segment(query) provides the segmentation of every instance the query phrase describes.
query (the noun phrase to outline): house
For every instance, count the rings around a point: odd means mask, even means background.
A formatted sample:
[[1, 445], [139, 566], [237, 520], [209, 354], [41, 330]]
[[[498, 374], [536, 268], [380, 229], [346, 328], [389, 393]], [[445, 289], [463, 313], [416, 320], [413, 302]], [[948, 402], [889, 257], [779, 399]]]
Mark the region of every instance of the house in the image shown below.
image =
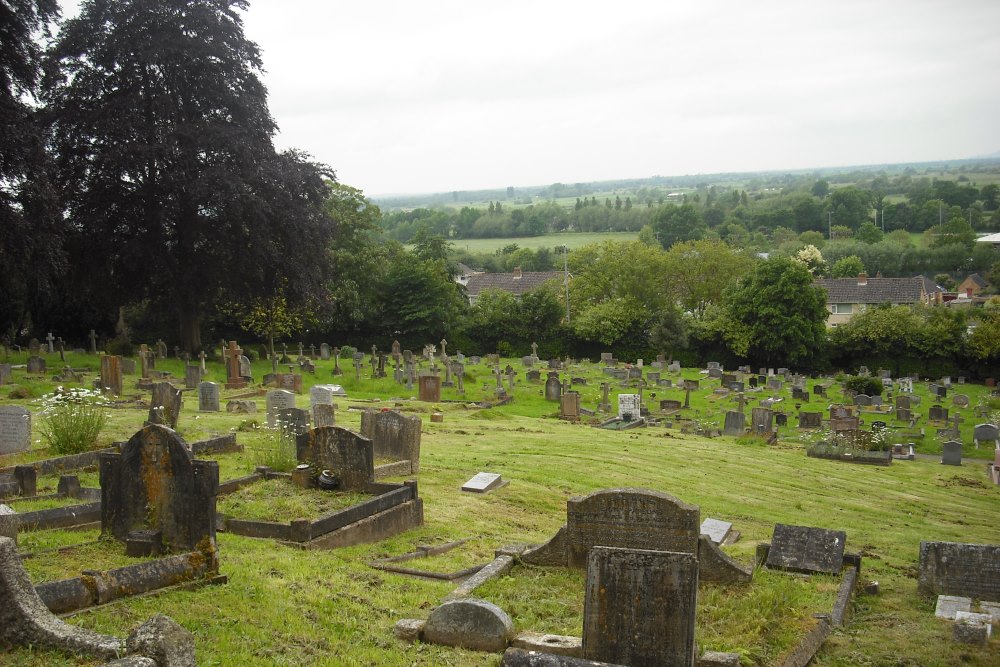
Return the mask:
[[923, 276], [897, 278], [869, 277], [863, 273], [856, 278], [826, 279], [816, 279], [815, 284], [825, 290], [827, 295], [827, 308], [829, 312], [827, 327], [834, 327], [849, 321], [853, 315], [864, 311], [870, 306], [912, 304], [932, 304], [941, 303], [942, 291], [934, 282]]
[[972, 298], [977, 296], [987, 287], [987, 282], [977, 273], [973, 273], [968, 276], [955, 290], [959, 298]]
[[510, 273], [475, 273], [467, 276], [466, 291], [470, 305], [474, 305], [482, 291], [488, 289], [499, 289], [518, 296], [534, 289], [551, 280], [558, 280], [561, 284], [564, 280], [564, 273], [559, 271], [537, 272], [522, 272], [520, 268], [516, 268]]
[[457, 263], [457, 270], [454, 281], [461, 285], [466, 286], [470, 277], [474, 275], [482, 274], [482, 271], [478, 271], [462, 263]]

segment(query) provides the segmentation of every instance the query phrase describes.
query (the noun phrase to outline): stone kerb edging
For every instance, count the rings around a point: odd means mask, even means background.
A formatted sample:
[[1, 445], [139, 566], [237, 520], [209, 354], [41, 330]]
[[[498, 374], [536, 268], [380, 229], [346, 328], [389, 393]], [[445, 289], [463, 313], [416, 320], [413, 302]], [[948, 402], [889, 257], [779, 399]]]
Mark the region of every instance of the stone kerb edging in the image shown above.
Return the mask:
[[[155, 616], [138, 628], [125, 640], [84, 629], [66, 623], [51, 613], [35, 591], [19, 557], [13, 540], [0, 536], [0, 640], [13, 645], [43, 647], [110, 660], [112, 665], [139, 667], [196, 667], [193, 635], [166, 616]], [[113, 660], [127, 654], [132, 654], [123, 660]]]

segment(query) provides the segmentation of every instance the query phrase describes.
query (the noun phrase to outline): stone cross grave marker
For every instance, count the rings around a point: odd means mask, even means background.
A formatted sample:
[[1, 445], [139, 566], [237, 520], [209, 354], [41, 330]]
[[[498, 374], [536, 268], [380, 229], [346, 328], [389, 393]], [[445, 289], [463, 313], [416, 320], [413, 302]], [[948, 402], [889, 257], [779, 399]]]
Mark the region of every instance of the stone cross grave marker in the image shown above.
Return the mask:
[[13, 405], [0, 406], [0, 454], [9, 454], [24, 451], [30, 448], [31, 442], [31, 413], [24, 407]]
[[775, 525], [773, 536], [766, 564], [769, 568], [782, 569], [796, 572], [837, 574], [841, 571], [846, 540], [846, 532], [809, 527], [780, 524]]
[[591, 551], [588, 561], [584, 608], [583, 653], [587, 660], [637, 667], [692, 667], [695, 659], [695, 623], [699, 574], [698, 557], [688, 553], [624, 549], [597, 546]]
[[231, 340], [226, 351], [226, 359], [227, 381], [225, 385], [226, 389], [237, 389], [246, 387], [247, 383], [242, 374], [241, 361], [242, 351], [235, 340]]

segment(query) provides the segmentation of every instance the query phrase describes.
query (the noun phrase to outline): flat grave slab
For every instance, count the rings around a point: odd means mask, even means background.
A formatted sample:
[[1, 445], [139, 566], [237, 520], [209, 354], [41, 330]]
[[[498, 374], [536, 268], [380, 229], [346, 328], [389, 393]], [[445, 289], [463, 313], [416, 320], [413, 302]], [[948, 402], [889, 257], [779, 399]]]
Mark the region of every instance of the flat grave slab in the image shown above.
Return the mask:
[[837, 574], [841, 571], [846, 540], [846, 532], [810, 527], [776, 524], [766, 564], [769, 568], [773, 568], [808, 573], [820, 573]]
[[722, 544], [730, 534], [733, 523], [711, 518], [707, 518], [703, 520], [700, 529], [700, 533], [707, 536], [716, 544]]
[[956, 612], [966, 612], [971, 611], [972, 598], [957, 596], [940, 595], [937, 599], [935, 611], [935, 617], [951, 620], [955, 620]]
[[506, 485], [508, 483], [503, 480], [500, 474], [485, 472], [479, 472], [462, 485], [461, 490], [463, 491], [477, 493], [486, 493]]

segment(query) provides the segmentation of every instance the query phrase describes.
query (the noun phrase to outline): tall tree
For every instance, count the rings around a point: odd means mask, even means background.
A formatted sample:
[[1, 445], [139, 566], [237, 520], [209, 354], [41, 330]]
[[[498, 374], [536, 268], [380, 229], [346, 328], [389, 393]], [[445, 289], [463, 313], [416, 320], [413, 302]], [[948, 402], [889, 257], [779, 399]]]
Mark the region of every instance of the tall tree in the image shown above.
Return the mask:
[[301, 305], [322, 283], [326, 267], [325, 255], [332, 228], [323, 206], [332, 173], [295, 152], [276, 153], [271, 140], [276, 128], [267, 107], [266, 92], [258, 77], [262, 64], [258, 47], [245, 37], [239, 10], [247, 10], [247, 0], [91, 0], [83, 4], [80, 16], [66, 23], [53, 50], [44, 89], [69, 217], [93, 261], [92, 276], [105, 278], [104, 292], [120, 300], [148, 298], [176, 311], [182, 343], [188, 350], [200, 349], [201, 317], [220, 301], [283, 294], [291, 307]]
[[0, 328], [6, 336], [16, 333], [29, 323], [31, 312], [51, 289], [55, 275], [62, 264], [61, 239], [62, 228], [56, 212], [54, 191], [49, 185], [43, 139], [33, 106], [28, 102], [37, 92], [41, 63], [41, 45], [35, 41], [35, 34], [48, 35], [48, 24], [60, 14], [56, 0], [6, 0], [0, 4], [0, 141], [0, 295]]
[[825, 305], [825, 292], [813, 284], [813, 277], [804, 265], [784, 257], [776, 257], [758, 263], [753, 271], [729, 291], [726, 306], [730, 328], [727, 332], [727, 339], [736, 353], [767, 364], [786, 363], [792, 366], [811, 367], [823, 352], [826, 339], [825, 322], [828, 315]]

